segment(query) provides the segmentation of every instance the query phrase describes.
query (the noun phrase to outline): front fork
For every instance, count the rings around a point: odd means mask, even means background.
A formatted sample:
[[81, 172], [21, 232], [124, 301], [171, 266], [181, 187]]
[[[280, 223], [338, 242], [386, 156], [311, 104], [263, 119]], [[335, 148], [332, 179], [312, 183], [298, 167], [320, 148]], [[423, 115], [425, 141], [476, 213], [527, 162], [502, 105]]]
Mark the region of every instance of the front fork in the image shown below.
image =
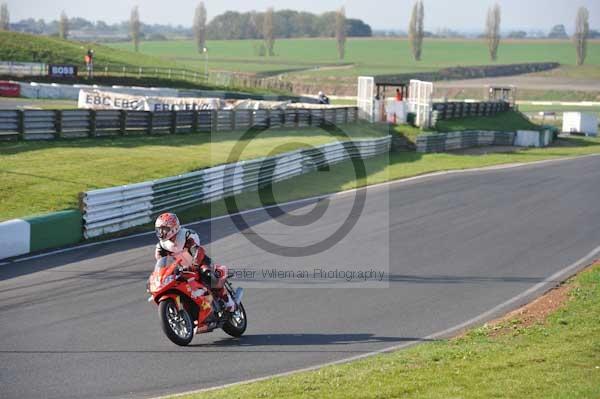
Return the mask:
[[179, 295], [178, 295], [174, 298], [177, 308], [178, 311], [182, 311], [183, 309], [183, 305], [181, 301], [181, 299]]

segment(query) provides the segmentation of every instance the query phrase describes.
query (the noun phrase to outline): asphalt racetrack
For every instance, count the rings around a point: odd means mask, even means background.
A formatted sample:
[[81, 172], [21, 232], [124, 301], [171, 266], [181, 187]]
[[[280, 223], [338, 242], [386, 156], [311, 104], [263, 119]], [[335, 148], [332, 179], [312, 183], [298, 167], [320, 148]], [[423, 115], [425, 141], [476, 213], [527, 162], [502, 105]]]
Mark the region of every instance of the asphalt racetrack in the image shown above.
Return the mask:
[[[216, 260], [245, 272], [234, 284], [247, 287], [244, 300], [250, 325], [241, 340], [230, 339], [222, 330], [195, 337], [190, 347], [180, 348], [168, 341], [160, 329], [155, 305], [146, 302], [145, 281], [153, 266], [154, 236], [150, 234], [0, 266], [0, 394], [1, 398], [149, 397], [220, 385], [318, 365], [416, 341], [466, 322], [516, 297], [508, 307], [515, 307], [559, 282], [549, 278], [594, 250], [600, 244], [600, 156], [513, 168], [445, 175], [370, 188], [355, 226], [339, 243], [303, 258], [301, 251], [276, 254], [255, 245], [257, 235], [280, 245], [294, 246], [316, 244], [346, 219], [355, 198], [352, 192], [331, 199], [325, 212], [309, 226], [297, 226], [297, 217], [269, 215], [263, 210], [244, 215], [251, 229], [240, 233], [229, 217], [195, 225]], [[349, 281], [339, 277], [291, 276], [291, 272], [327, 267], [343, 272], [380, 271], [386, 275], [382, 280]], [[315, 203], [289, 205], [293, 216], [311, 211]], [[264, 270], [276, 270], [272, 276]]]

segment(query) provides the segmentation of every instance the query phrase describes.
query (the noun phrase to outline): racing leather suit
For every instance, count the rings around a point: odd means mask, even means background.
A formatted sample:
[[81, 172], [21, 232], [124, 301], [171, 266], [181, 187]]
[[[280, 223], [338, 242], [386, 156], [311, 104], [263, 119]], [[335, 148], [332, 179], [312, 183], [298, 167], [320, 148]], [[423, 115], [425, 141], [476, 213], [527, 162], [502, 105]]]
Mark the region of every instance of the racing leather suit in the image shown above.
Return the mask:
[[209, 287], [214, 294], [223, 300], [227, 309], [231, 311], [235, 305], [224, 287], [218, 288], [213, 288], [211, 279], [212, 275], [211, 270], [212, 266], [210, 257], [207, 256], [205, 250], [200, 244], [200, 240], [198, 235], [195, 231], [188, 229], [182, 227], [176, 235], [169, 240], [159, 240], [156, 246], [155, 253], [156, 260], [166, 256], [174, 256], [181, 259], [181, 265], [184, 269], [198, 272], [200, 282]]

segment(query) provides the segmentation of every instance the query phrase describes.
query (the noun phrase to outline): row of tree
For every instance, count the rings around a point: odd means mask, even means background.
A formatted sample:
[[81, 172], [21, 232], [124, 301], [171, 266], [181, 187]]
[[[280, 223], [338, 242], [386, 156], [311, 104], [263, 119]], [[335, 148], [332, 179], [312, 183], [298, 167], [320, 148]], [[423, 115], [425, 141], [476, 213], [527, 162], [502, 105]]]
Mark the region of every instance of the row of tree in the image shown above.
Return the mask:
[[[193, 24], [193, 30], [198, 52], [204, 52], [206, 47], [206, 40], [211, 39], [263, 39], [264, 43], [259, 51], [259, 55], [275, 56], [275, 43], [276, 37], [294, 37], [302, 31], [289, 29], [299, 25], [289, 25], [287, 33], [283, 31], [287, 25], [283, 22], [288, 15], [297, 16], [306, 15], [306, 22], [317, 16], [313, 14], [291, 11], [275, 12], [273, 7], [262, 13], [255, 12], [242, 14], [235, 12], [227, 12], [215, 18], [207, 25], [207, 14], [205, 4], [201, 1], [195, 9]], [[345, 54], [346, 36], [352, 36], [351, 29], [352, 25], [346, 17], [344, 7], [334, 12], [322, 14], [321, 18], [328, 18], [331, 26], [326, 29], [327, 36], [333, 36], [336, 40], [339, 58], [344, 60]], [[371, 31], [367, 25], [369, 36]]]
[[[279, 38], [306, 37], [335, 37], [335, 12], [328, 12], [320, 15], [290, 10], [281, 10], [272, 12], [274, 35]], [[261, 39], [263, 34], [262, 28], [265, 12], [255, 12], [241, 13], [228, 11], [214, 18], [209, 22], [205, 21], [204, 25], [206, 30], [205, 34], [208, 39]], [[103, 21], [92, 22], [82, 18], [71, 18], [67, 21], [69, 30], [77, 31], [77, 34], [86, 33], [86, 36], [96, 34], [103, 39], [112, 36], [116, 39], [129, 37], [130, 31], [130, 21], [112, 24], [108, 24]], [[8, 9], [4, 3], [2, 6], [5, 12], [5, 30], [13, 30], [37, 34], [60, 36], [61, 17], [57, 20], [47, 22], [43, 20], [30, 18], [9, 24]], [[140, 38], [147, 40], [157, 40], [173, 38], [192, 37], [195, 33], [193, 27], [152, 24], [146, 24], [140, 21]], [[372, 36], [371, 26], [358, 19], [347, 19], [345, 28], [347, 37], [367, 37]]]
[[[409, 24], [408, 36], [412, 51], [413, 56], [416, 61], [420, 61], [422, 56], [423, 48], [423, 39], [425, 38], [424, 23], [424, 9], [423, 0], [416, 0], [412, 12]], [[485, 26], [485, 32], [484, 36], [487, 40], [489, 53], [491, 61], [496, 61], [498, 57], [498, 51], [501, 38], [500, 30], [501, 26], [501, 9], [498, 3], [488, 9]], [[589, 11], [584, 7], [580, 7], [577, 14], [575, 24], [575, 32], [573, 36], [573, 41], [576, 47], [577, 53], [577, 65], [583, 65], [587, 54], [587, 42], [590, 36], [589, 21]], [[563, 32], [565, 27], [561, 25]]]
[[[265, 18], [270, 18], [269, 23], [272, 27], [274, 36], [280, 38], [305, 37], [335, 37], [338, 28], [336, 24], [338, 12], [327, 12], [320, 15], [290, 10], [281, 10], [277, 11], [270, 9], [265, 12], [251, 12], [241, 13], [233, 11], [229, 11], [217, 16], [208, 23], [206, 30], [207, 38], [212, 40], [235, 39], [261, 39], [264, 35]], [[372, 28], [360, 19], [345, 19], [345, 35], [349, 37], [367, 37], [372, 36]]]

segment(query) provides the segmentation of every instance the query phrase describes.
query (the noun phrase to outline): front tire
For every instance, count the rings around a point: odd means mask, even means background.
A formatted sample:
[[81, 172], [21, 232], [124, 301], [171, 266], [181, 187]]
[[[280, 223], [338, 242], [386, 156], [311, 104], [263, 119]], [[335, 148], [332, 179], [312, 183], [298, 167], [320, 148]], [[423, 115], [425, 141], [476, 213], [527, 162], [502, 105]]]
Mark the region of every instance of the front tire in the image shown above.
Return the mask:
[[245, 331], [247, 326], [246, 312], [241, 302], [237, 307], [235, 312], [231, 313], [228, 320], [224, 324], [222, 328], [229, 335], [238, 338], [242, 336]]
[[178, 311], [176, 303], [172, 299], [168, 299], [159, 303], [158, 311], [162, 329], [166, 336], [174, 343], [179, 346], [186, 346], [193, 340], [194, 328], [193, 322], [188, 312], [184, 309]]

